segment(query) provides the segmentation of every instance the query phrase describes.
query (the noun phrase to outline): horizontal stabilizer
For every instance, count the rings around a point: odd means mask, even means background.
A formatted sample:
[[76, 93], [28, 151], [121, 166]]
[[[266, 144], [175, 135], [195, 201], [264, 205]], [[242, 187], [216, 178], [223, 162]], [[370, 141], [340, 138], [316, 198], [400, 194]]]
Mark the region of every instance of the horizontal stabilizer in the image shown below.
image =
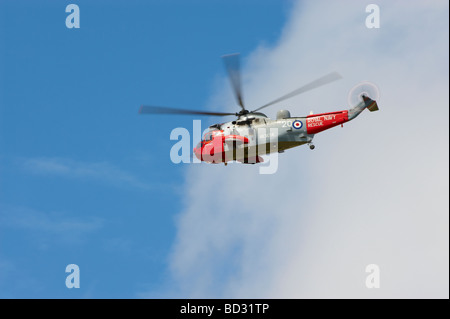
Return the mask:
[[372, 101], [372, 103], [367, 107], [369, 111], [374, 112], [374, 111], [378, 111], [379, 109], [377, 104], [376, 101]]
[[366, 106], [370, 112], [378, 111], [379, 109], [376, 101], [371, 99], [365, 95], [363, 95], [362, 98], [366, 105]]

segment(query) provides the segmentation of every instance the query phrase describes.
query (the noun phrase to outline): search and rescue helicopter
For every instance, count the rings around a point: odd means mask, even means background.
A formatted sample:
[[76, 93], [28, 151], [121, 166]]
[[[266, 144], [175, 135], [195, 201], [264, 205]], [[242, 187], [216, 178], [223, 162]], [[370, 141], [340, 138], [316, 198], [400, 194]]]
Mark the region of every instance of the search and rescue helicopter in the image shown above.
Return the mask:
[[261, 155], [277, 152], [281, 153], [288, 149], [301, 145], [308, 144], [312, 151], [315, 147], [312, 141], [315, 134], [352, 120], [360, 114], [366, 108], [372, 112], [378, 110], [377, 102], [369, 97], [369, 93], [377, 96], [378, 92], [375, 86], [368, 81], [353, 88], [349, 95], [349, 103], [358, 103], [348, 110], [331, 112], [298, 117], [292, 117], [288, 110], [279, 110], [274, 120], [261, 113], [262, 109], [297, 95], [319, 87], [342, 78], [338, 73], [333, 72], [305, 85], [300, 88], [251, 111], [245, 108], [241, 87], [239, 59], [239, 53], [223, 56], [225, 64], [238, 105], [242, 108], [236, 113], [199, 111], [155, 106], [140, 106], [139, 114], [174, 114], [218, 116], [237, 116], [235, 120], [223, 123], [211, 125], [201, 140], [193, 150], [196, 157], [201, 161], [209, 163], [227, 163], [231, 161], [237, 161], [247, 164], [260, 163], [264, 161]]

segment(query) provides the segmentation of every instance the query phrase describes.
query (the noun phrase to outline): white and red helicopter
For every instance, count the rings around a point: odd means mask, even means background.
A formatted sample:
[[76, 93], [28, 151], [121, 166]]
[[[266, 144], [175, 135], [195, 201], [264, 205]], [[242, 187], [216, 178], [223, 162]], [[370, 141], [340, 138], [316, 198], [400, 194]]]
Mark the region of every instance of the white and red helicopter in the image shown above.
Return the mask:
[[275, 119], [270, 119], [259, 110], [279, 102], [337, 80], [342, 77], [337, 73], [333, 72], [305, 85], [300, 88], [251, 111], [247, 110], [244, 105], [241, 88], [239, 58], [239, 54], [231, 54], [223, 57], [237, 102], [242, 109], [236, 113], [199, 111], [155, 106], [140, 106], [139, 114], [172, 114], [222, 116], [237, 116], [235, 120], [223, 123], [211, 125], [193, 151], [196, 157], [201, 161], [209, 163], [227, 163], [231, 161], [236, 161], [247, 164], [259, 163], [264, 161], [261, 155], [284, 151], [297, 146], [308, 144], [311, 150], [315, 147], [312, 143], [315, 134], [352, 120], [360, 114], [366, 108], [371, 112], [379, 110], [376, 101], [371, 99], [368, 95], [378, 95], [377, 88], [368, 81], [353, 88], [349, 96], [358, 99], [356, 106], [346, 110], [296, 117], [292, 117], [288, 110], [279, 110]]

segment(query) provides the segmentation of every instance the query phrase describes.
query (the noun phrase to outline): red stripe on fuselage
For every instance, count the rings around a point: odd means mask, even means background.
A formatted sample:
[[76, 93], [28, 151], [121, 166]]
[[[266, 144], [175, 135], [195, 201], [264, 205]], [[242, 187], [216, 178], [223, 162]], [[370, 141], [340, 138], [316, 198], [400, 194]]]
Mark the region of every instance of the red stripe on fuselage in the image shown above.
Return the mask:
[[330, 128], [341, 124], [348, 121], [348, 110], [343, 110], [345, 111], [332, 112], [317, 114], [309, 115], [306, 120], [307, 132], [309, 134], [315, 134]]

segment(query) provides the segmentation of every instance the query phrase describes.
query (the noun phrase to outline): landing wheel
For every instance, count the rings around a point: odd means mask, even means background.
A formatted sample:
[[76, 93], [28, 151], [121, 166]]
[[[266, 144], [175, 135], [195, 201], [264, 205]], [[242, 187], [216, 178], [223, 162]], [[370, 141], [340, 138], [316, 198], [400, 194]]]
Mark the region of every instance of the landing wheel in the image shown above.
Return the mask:
[[309, 147], [312, 151], [313, 150], [315, 149], [315, 145], [314, 144], [310, 144]]

